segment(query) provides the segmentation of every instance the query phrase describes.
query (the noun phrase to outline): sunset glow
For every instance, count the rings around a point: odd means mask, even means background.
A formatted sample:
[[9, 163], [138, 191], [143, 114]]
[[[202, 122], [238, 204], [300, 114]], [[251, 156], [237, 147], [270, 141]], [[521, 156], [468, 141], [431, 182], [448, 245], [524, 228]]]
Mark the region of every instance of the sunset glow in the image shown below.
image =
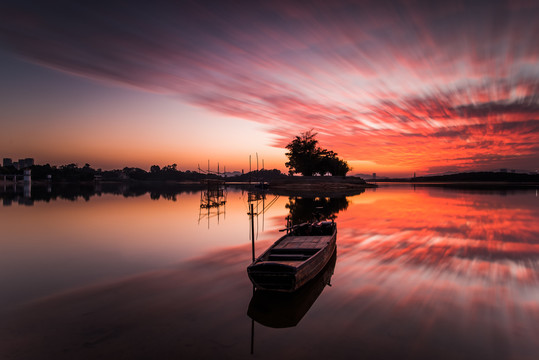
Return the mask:
[[248, 155], [258, 151], [266, 160], [266, 167], [284, 169], [284, 146], [295, 134], [312, 129], [319, 134], [320, 144], [334, 150], [354, 167], [353, 171], [388, 175], [507, 168], [537, 171], [539, 160], [539, 6], [534, 1], [434, 2], [338, 1], [324, 2], [274, 1], [263, 3], [243, 1], [161, 2], [130, 7], [117, 2], [94, 3], [89, 7], [70, 2], [40, 3], [8, 1], [0, 5], [1, 120], [0, 155], [16, 157], [33, 156], [40, 162], [89, 162], [98, 167], [142, 166], [175, 162], [186, 170], [209, 158], [237, 171], [248, 166]]

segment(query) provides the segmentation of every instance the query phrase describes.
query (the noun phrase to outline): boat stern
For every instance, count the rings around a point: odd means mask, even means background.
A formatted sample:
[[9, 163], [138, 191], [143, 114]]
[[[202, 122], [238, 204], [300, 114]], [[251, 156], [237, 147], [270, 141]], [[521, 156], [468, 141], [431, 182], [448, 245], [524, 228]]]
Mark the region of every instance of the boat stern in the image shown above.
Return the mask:
[[296, 290], [296, 273], [297, 269], [295, 267], [279, 263], [269, 262], [251, 264], [247, 269], [248, 276], [257, 289], [273, 291], [277, 291], [290, 292]]

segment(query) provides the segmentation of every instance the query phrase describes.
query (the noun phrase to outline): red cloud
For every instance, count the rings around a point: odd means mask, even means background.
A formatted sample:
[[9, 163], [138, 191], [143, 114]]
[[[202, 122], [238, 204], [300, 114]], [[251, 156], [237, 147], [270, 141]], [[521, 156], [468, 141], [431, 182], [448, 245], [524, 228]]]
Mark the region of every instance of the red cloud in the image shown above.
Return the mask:
[[366, 160], [390, 167], [396, 165], [424, 171], [441, 166], [454, 169], [467, 169], [481, 164], [495, 167], [507, 161], [521, 161], [529, 167], [535, 166], [537, 133], [534, 121], [538, 119], [539, 85], [537, 27], [538, 6], [519, 2], [489, 2], [488, 6], [457, 2], [444, 4], [396, 2], [344, 1], [310, 4], [300, 2], [276, 1], [259, 6], [249, 1], [226, 3], [209, 1], [184, 4], [144, 5], [126, 8], [120, 3], [94, 4], [91, 8], [76, 4], [4, 3], [0, 9], [0, 41], [5, 47], [43, 64], [73, 73], [178, 96], [191, 102], [217, 111], [268, 125], [268, 131], [282, 136], [277, 145], [282, 146], [292, 134], [312, 128], [319, 132], [321, 140], [349, 160]]

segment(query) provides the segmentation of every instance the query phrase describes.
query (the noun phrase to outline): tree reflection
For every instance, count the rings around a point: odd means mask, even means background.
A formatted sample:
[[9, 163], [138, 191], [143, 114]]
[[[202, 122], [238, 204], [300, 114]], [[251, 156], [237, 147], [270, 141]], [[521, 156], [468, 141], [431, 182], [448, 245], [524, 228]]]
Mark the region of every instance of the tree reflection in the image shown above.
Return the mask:
[[173, 201], [177, 201], [177, 196], [183, 193], [194, 193], [200, 191], [201, 185], [195, 184], [179, 184], [160, 182], [125, 182], [121, 183], [102, 182], [35, 184], [32, 184], [31, 196], [26, 196], [23, 187], [17, 184], [3, 187], [0, 191], [0, 198], [5, 207], [11, 205], [13, 202], [26, 205], [32, 205], [36, 201], [40, 201], [47, 202], [62, 199], [72, 201], [76, 201], [80, 200], [89, 201], [92, 197], [107, 194], [120, 195], [126, 198], [142, 196], [149, 194], [151, 199], [156, 200], [163, 199]]
[[285, 206], [290, 211], [289, 218], [292, 225], [322, 219], [335, 219], [338, 212], [347, 209], [349, 202], [346, 197], [336, 197], [332, 198], [326, 197], [289, 197], [289, 202]]

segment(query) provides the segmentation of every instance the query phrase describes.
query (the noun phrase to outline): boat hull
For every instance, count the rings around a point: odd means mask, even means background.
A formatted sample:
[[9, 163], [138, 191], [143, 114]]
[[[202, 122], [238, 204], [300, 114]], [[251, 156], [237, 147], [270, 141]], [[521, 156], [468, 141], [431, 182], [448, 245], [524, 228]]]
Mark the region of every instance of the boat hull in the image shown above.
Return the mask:
[[291, 293], [259, 290], [255, 291], [249, 305], [247, 315], [259, 323], [265, 326], [275, 328], [283, 328], [296, 326], [306, 314], [322, 292], [326, 285], [330, 284], [331, 279], [335, 267], [337, 254], [335, 250], [330, 259], [322, 271], [307, 283], [296, 291]]
[[[247, 269], [248, 275], [251, 281], [256, 288], [262, 290], [270, 291], [291, 292], [295, 291], [317, 275], [325, 266], [335, 251], [336, 247], [336, 229], [331, 236], [327, 237], [324, 246], [300, 263], [294, 263], [294, 261], [286, 261], [286, 256], [292, 260], [296, 260], [301, 256], [307, 256], [299, 253], [305, 253], [304, 249], [293, 249], [288, 251], [286, 255], [276, 256], [281, 261], [261, 260], [261, 258], [268, 258], [267, 253], [273, 249], [278, 243], [284, 240], [286, 236], [278, 240], [271, 248], [252, 264]], [[297, 255], [293, 254], [297, 251]]]

